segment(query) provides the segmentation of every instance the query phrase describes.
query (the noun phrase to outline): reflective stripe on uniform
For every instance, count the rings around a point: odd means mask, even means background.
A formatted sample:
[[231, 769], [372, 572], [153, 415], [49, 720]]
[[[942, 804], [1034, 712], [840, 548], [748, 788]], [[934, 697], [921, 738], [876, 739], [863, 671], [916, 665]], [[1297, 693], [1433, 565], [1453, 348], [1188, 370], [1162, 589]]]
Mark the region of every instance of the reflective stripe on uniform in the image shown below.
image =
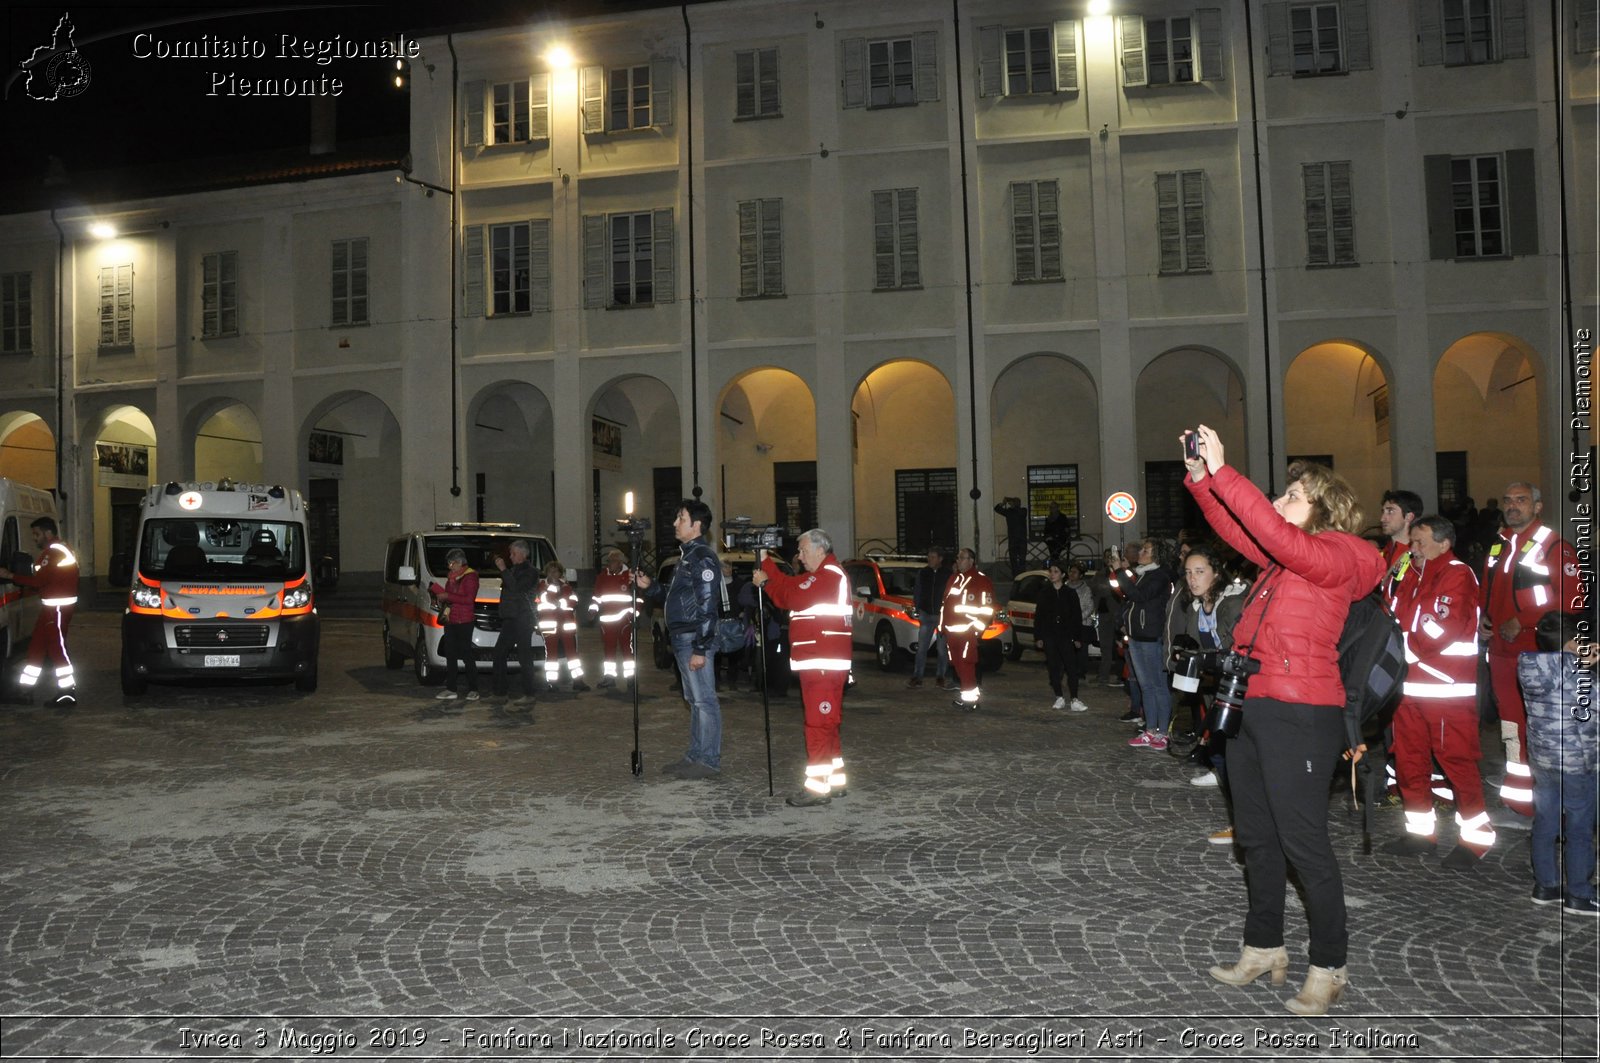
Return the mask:
[[1471, 698], [1476, 696], [1477, 688], [1476, 683], [1438, 683], [1416, 682], [1407, 680], [1403, 685], [1403, 694], [1410, 697], [1429, 699]]
[[1459, 813], [1456, 816], [1459, 840], [1472, 846], [1490, 847], [1495, 843], [1497, 836], [1485, 809], [1469, 819], [1463, 819]]
[[1432, 838], [1435, 833], [1436, 825], [1436, 816], [1431, 807], [1423, 811], [1405, 811], [1405, 823], [1407, 832], [1412, 835]]

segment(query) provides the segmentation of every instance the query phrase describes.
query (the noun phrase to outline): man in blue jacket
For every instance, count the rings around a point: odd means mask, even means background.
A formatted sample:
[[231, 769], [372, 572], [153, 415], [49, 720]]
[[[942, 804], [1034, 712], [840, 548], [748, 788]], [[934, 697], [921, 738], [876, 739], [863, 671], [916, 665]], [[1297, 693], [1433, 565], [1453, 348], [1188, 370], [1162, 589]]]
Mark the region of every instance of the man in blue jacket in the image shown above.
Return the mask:
[[683, 499], [680, 504], [673, 526], [682, 553], [669, 585], [664, 586], [639, 571], [634, 577], [644, 599], [665, 604], [665, 619], [691, 715], [689, 748], [680, 760], [664, 767], [662, 771], [682, 779], [714, 778], [720, 771], [721, 719], [714, 678], [715, 632], [720, 602], [722, 573], [719, 559], [704, 535], [713, 522], [710, 507], [697, 499]]

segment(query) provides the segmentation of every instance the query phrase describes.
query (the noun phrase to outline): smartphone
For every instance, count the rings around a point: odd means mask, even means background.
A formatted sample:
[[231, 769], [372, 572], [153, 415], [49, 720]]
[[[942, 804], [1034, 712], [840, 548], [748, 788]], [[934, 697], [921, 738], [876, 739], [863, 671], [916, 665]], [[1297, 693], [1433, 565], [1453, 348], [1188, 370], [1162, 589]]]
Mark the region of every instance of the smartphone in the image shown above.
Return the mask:
[[1186, 459], [1193, 460], [1199, 458], [1198, 447], [1198, 436], [1196, 431], [1189, 430], [1184, 433], [1183, 442], [1184, 452]]

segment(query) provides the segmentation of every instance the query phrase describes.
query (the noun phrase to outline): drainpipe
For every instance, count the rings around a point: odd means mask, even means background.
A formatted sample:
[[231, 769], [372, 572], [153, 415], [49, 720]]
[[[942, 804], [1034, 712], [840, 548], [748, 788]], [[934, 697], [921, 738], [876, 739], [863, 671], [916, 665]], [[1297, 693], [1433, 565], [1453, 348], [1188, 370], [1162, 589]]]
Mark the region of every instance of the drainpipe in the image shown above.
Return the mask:
[[1262, 181], [1255, 71], [1255, 51], [1253, 41], [1253, 23], [1250, 2], [1244, 6], [1247, 41], [1246, 51], [1250, 92], [1250, 120], [1253, 164], [1255, 179], [1255, 203], [1259, 262], [1258, 275], [1261, 290], [1263, 361], [1266, 391], [1265, 397], [1267, 460], [1267, 496], [1276, 496], [1275, 480], [1277, 469], [1273, 428], [1272, 398], [1274, 391], [1272, 377], [1271, 332], [1266, 265], [1268, 261], [1264, 232], [1264, 187]]
[[953, 41], [955, 58], [956, 98], [958, 109], [958, 142], [960, 150], [960, 173], [963, 220], [963, 256], [968, 352], [972, 485], [970, 492], [974, 519], [972, 549], [975, 557], [980, 556], [981, 530], [980, 500], [983, 495], [979, 486], [977, 398], [978, 382], [976, 368], [972, 271], [971, 223], [968, 184], [967, 149], [965, 134], [962, 49], [960, 33], [959, 0], [952, 0]]
[[[700, 481], [700, 450], [698, 390], [697, 317], [694, 171], [692, 101], [692, 30], [685, 2], [680, 9], [685, 31], [685, 148], [687, 163], [687, 213], [690, 319], [691, 330], [689, 344], [691, 379], [690, 397], [692, 462], [692, 497], [699, 500], [703, 493]], [[726, 509], [725, 496], [721, 501]]]
[[[458, 423], [459, 382], [458, 326], [457, 299], [458, 197], [451, 193], [451, 215], [450, 254], [451, 280], [449, 296], [450, 308], [450, 363], [452, 420]], [[446, 34], [446, 43], [452, 57], [450, 160], [453, 187], [459, 187], [459, 151], [457, 140], [459, 133], [459, 64], [453, 42], [453, 34]], [[460, 436], [454, 422], [450, 431], [452, 458], [452, 482], [449, 493], [458, 499], [463, 491], [460, 485]]]
[[66, 360], [64, 354], [65, 274], [65, 234], [56, 214], [56, 207], [51, 207], [50, 220], [58, 235], [55, 293], [56, 297], [55, 344], [56, 369], [55, 373], [56, 441], [55, 454], [56, 496], [61, 505], [63, 522], [71, 524], [65, 503], [68, 497], [65, 487], [65, 465], [63, 454], [69, 438], [75, 440], [75, 430], [69, 434], [64, 423], [65, 411], [65, 387], [64, 376]]
[[[1562, 303], [1561, 319], [1566, 338], [1570, 409], [1575, 415], [1580, 408], [1579, 370], [1591, 348], [1587, 343], [1581, 350], [1575, 330], [1569, 248], [1568, 181], [1565, 152], [1566, 104], [1564, 38], [1559, 0], [1551, 0], [1553, 70], [1559, 198], [1559, 215], [1558, 246], [1561, 275]], [[1570, 457], [1573, 465], [1583, 455], [1591, 455], [1591, 447], [1583, 440], [1583, 431], [1590, 419], [1569, 416], [1573, 442]], [[1575, 504], [1593, 491], [1592, 460], [1586, 489], [1579, 490], [1577, 476], [1571, 486], [1568, 499]]]

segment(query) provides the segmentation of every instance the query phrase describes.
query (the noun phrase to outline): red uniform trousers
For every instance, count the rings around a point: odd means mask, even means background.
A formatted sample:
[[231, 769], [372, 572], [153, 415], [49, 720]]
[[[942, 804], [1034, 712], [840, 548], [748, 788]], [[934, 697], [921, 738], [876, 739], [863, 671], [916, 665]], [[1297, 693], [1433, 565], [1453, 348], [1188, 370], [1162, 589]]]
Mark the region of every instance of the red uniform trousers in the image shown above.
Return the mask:
[[544, 633], [543, 637], [546, 648], [545, 669], [547, 681], [553, 684], [559, 679], [561, 668], [561, 656], [565, 656], [569, 677], [574, 680], [582, 679], [583, 671], [577, 649], [575, 632], [558, 630]]
[[42, 676], [46, 662], [53, 662], [57, 690], [61, 693], [70, 693], [75, 687], [74, 671], [66, 647], [66, 638], [74, 606], [42, 606], [30, 639], [20, 683], [25, 690], [34, 687]]
[[962, 700], [974, 704], [978, 698], [978, 638], [969, 634], [955, 634], [946, 632], [946, 643], [952, 667], [961, 690]]
[[608, 622], [602, 622], [600, 626], [603, 643], [602, 668], [603, 675], [630, 678], [634, 677], [634, 664], [632, 656], [631, 633], [631, 625], [628, 620]]
[[1500, 721], [1516, 726], [1517, 750], [1514, 760], [1508, 747], [1506, 776], [1500, 792], [1501, 803], [1508, 809], [1522, 816], [1532, 816], [1533, 773], [1527, 755], [1526, 713], [1517, 672], [1517, 654], [1499, 654], [1491, 652], [1488, 656], [1491, 684]]
[[842, 703], [847, 675], [844, 671], [801, 670], [794, 673], [798, 679], [804, 708], [804, 733], [808, 764], [815, 766], [836, 764], [842, 757], [840, 733]]
[[1393, 718], [1393, 755], [1398, 784], [1407, 812], [1432, 811], [1432, 763], [1436, 758], [1454, 793], [1459, 819], [1470, 820], [1486, 810], [1479, 767], [1481, 756], [1478, 715], [1474, 701], [1402, 698]]

